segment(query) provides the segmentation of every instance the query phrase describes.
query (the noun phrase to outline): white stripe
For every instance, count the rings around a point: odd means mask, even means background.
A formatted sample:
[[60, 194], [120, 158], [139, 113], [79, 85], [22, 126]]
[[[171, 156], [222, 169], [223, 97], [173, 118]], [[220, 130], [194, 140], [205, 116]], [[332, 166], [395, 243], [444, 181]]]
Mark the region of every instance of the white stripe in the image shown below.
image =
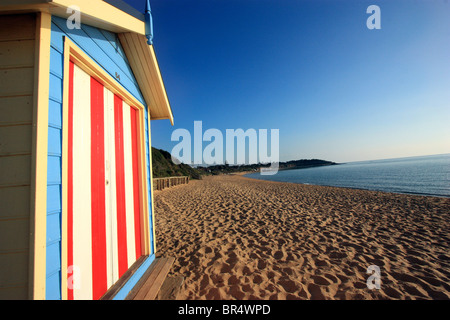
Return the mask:
[[106, 121], [108, 124], [108, 141], [110, 148], [110, 197], [111, 219], [111, 248], [112, 258], [110, 262], [112, 267], [112, 282], [115, 283], [119, 279], [118, 258], [118, 244], [117, 221], [117, 205], [116, 182], [116, 172], [115, 149], [115, 143], [114, 100], [114, 94], [109, 90], [108, 97], [108, 120]]
[[124, 164], [125, 186], [126, 221], [127, 246], [128, 264], [128, 268], [136, 261], [135, 242], [134, 215], [133, 181], [132, 153], [131, 134], [131, 122], [130, 107], [127, 103], [123, 102], [123, 128], [124, 140]]
[[111, 163], [111, 145], [109, 141], [110, 132], [110, 114], [113, 110], [114, 97], [113, 93], [104, 86], [104, 130], [105, 144], [104, 142], [105, 150], [105, 178], [108, 183], [105, 182], [105, 211], [106, 233], [106, 241], [107, 273], [107, 288], [111, 287], [114, 283], [113, 278], [113, 257], [112, 238], [113, 232], [112, 228], [111, 205], [111, 170], [112, 172]]
[[75, 269], [79, 271], [80, 275], [77, 279], [81, 280], [79, 286], [75, 285], [74, 294], [74, 299], [92, 299], [92, 266], [91, 213], [91, 142], [90, 99], [90, 76], [75, 65], [74, 70], [73, 89], [74, 93], [73, 104], [73, 261]]

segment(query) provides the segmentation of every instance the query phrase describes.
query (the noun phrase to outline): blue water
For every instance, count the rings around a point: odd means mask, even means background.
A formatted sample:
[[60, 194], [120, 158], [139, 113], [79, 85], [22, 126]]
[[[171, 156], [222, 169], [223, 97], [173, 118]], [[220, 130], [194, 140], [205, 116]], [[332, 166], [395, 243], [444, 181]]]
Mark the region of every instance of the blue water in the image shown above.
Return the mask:
[[423, 156], [403, 158], [354, 162], [336, 165], [303, 169], [287, 170], [280, 170], [276, 175], [261, 175], [258, 173], [247, 174], [248, 177], [265, 180], [306, 184], [341, 187], [401, 193], [433, 196], [450, 197], [450, 154], [443, 155]]

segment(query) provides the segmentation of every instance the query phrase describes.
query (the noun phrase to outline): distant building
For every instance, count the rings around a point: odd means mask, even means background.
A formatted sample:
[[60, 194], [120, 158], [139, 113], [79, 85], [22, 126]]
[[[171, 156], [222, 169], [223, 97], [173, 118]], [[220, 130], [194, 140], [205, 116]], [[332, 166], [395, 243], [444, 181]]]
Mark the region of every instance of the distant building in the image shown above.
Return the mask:
[[[112, 298], [123, 299], [155, 260], [155, 248], [152, 188], [150, 120], [169, 119], [173, 124], [173, 117], [153, 47], [148, 43], [145, 17], [120, 1], [80, 0], [1, 0], [0, 8], [0, 299], [99, 299], [121, 279], [121, 287]], [[78, 5], [81, 25], [76, 25], [77, 12], [72, 4]], [[132, 276], [126, 271], [133, 267]]]

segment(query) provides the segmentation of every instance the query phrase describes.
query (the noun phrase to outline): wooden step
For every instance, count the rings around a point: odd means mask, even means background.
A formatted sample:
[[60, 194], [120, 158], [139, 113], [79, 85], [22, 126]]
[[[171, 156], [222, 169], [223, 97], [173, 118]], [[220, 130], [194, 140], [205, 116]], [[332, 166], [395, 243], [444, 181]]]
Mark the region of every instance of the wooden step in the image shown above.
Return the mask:
[[156, 259], [145, 273], [141, 279], [131, 291], [126, 298], [126, 300], [155, 300], [161, 287], [165, 280], [174, 262], [174, 257], [162, 257]]
[[184, 282], [184, 277], [182, 276], [170, 277], [168, 276], [164, 282], [156, 298], [156, 300], [177, 300], [177, 297], [179, 293]]
[[108, 289], [108, 290], [103, 296], [100, 300], [112, 300], [114, 297], [134, 274], [144, 262], [148, 257], [149, 256], [142, 256], [126, 271], [112, 287]]

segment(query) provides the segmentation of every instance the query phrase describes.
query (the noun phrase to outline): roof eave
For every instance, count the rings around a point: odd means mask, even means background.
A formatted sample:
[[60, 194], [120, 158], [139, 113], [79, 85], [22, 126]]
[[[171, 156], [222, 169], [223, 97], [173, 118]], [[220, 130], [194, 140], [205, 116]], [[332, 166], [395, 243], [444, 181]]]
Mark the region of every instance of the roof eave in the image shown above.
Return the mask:
[[79, 0], [75, 1], [71, 0], [3, 0], [0, 6], [0, 12], [7, 13], [34, 12], [44, 11], [49, 13], [66, 19], [70, 17], [74, 12], [66, 10], [71, 7], [76, 6], [80, 8], [82, 23], [101, 28], [115, 33], [132, 32], [139, 34], [145, 34], [145, 22], [135, 17], [106, 2], [99, 0]]
[[150, 117], [152, 120], [161, 119], [169, 119], [172, 125], [174, 124], [173, 115], [157, 60], [153, 45], [148, 45], [146, 37], [135, 33], [122, 33], [118, 35], [121, 43], [142, 93], [150, 111]]
[[53, 15], [67, 19], [73, 14], [68, 8], [75, 5], [80, 8], [81, 22], [85, 24], [113, 32], [118, 34], [131, 68], [134, 74], [146, 102], [149, 108], [150, 115], [150, 119], [169, 119], [173, 126], [173, 116], [153, 46], [147, 44], [147, 39], [145, 35], [145, 22], [129, 14], [106, 2], [99, 0], [78, 0], [75, 2], [72, 0], [3, 0], [0, 6], [0, 13], [48, 12]]

